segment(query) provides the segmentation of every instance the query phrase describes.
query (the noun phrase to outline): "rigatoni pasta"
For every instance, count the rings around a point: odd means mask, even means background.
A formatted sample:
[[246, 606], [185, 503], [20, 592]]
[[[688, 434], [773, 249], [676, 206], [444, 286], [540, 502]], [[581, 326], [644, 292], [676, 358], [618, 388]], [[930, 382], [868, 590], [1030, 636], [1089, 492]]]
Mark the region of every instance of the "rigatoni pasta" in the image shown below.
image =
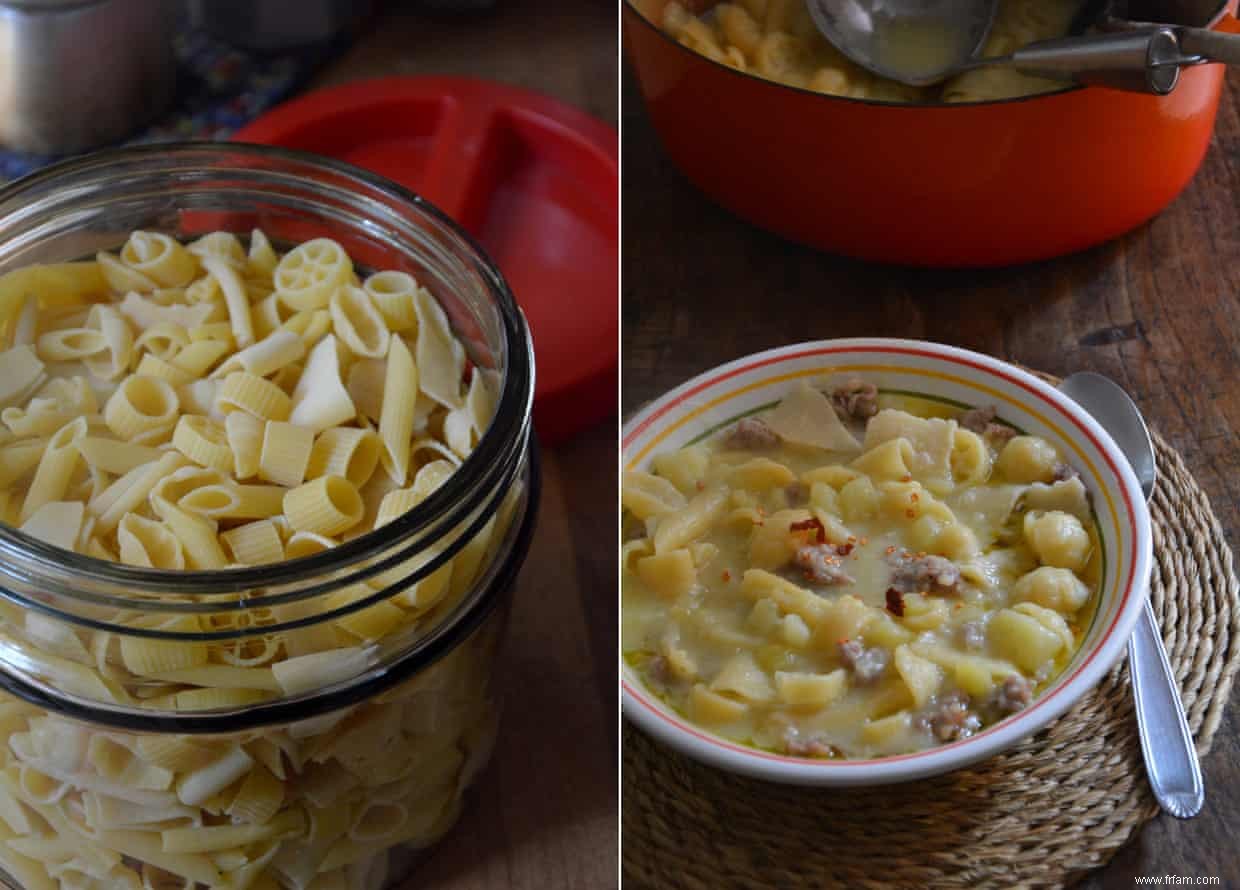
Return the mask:
[[[11, 272], [0, 281], [43, 282], [54, 299], [21, 299], [0, 322], [0, 518], [57, 547], [135, 567], [171, 571], [221, 571], [310, 556], [399, 517], [447, 479], [490, 422], [496, 381], [465, 367], [464, 351], [432, 297], [405, 272], [379, 272], [360, 282], [347, 252], [328, 238], [305, 243], [282, 255], [257, 229], [246, 246], [230, 233], [213, 233], [187, 246], [160, 232], [135, 232], [118, 253], [100, 252], [94, 262]], [[495, 725], [484, 691], [470, 676], [494, 649], [498, 627], [493, 622], [412, 681], [348, 711], [237, 735], [193, 738], [89, 728], [6, 697], [0, 706], [0, 865], [32, 888], [301, 888], [338, 886], [396, 842], [429, 843], [450, 825]], [[383, 641], [420, 626], [433, 608], [473, 582], [487, 548], [512, 516], [507, 510], [426, 578], [398, 596], [383, 597], [384, 583], [396, 583], [446, 547], [326, 598], [340, 616], [287, 634], [264, 628], [311, 614], [300, 602], [214, 614], [121, 611], [109, 618], [117, 632], [89, 631], [1, 605], [4, 633], [25, 637], [37, 676], [64, 693], [135, 709], [184, 712], [240, 709], [346, 682], [375, 667]], [[365, 399], [355, 400], [345, 381], [366, 379]], [[208, 635], [199, 641], [149, 636], [163, 632]], [[168, 601], [192, 600], [169, 582]], [[63, 297], [73, 311], [49, 311]]]

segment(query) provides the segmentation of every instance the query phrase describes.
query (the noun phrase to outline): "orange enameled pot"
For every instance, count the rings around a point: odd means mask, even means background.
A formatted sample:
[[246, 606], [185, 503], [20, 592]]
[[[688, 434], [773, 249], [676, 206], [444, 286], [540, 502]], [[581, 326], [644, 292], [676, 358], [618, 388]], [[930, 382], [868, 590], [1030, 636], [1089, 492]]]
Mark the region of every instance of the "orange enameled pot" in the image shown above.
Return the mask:
[[[692, 182], [725, 207], [761, 227], [829, 251], [865, 259], [923, 266], [994, 266], [1043, 259], [1088, 247], [1119, 235], [1156, 215], [1187, 185], [1201, 163], [1211, 137], [1224, 74], [1221, 64], [1185, 68], [1178, 87], [1165, 98], [1084, 87], [1035, 97], [965, 105], [901, 105], [828, 96], [767, 81], [714, 62], [678, 44], [654, 24], [667, 0], [640, 0], [641, 13], [631, 2], [624, 3], [625, 42], [654, 124], [671, 158]], [[1221, 2], [1211, 24], [1234, 31], [1236, 0]], [[715, 4], [692, 4], [699, 12]]]

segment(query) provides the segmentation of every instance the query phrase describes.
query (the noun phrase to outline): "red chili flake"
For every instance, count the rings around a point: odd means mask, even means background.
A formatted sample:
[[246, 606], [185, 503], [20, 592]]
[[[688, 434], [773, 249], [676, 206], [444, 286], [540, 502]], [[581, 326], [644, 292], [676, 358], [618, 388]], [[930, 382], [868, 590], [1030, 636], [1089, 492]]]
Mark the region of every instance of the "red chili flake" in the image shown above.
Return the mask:
[[837, 640], [837, 645], [843, 645], [849, 642], [851, 638], [841, 638]]
[[910, 509], [906, 510], [906, 516], [911, 519], [915, 518], [917, 514], [915, 510], [910, 508]]
[[696, 488], [699, 492], [705, 490], [705, 485], [703, 481], [699, 480], [694, 484]]
[[801, 531], [816, 530], [817, 534], [818, 544], [826, 543], [826, 534], [825, 529], [821, 521], [815, 516], [805, 520], [790, 523], [789, 527], [790, 531]]
[[850, 535], [846, 538], [847, 543], [852, 544], [856, 544], [857, 540], [856, 536]]
[[868, 545], [869, 541], [868, 537], [863, 536], [859, 538], [859, 543], [862, 547]]
[[904, 483], [909, 483], [912, 479], [911, 474], [906, 474], [901, 477], [900, 481]]
[[836, 549], [838, 554], [841, 556], [848, 556], [853, 550], [855, 545], [850, 537], [848, 542], [841, 545], [837, 545]]
[[722, 573], [722, 581], [727, 582], [731, 580], [731, 572], [725, 569]]
[[897, 549], [894, 545], [890, 545], [885, 548], [885, 554], [890, 555], [894, 553]]
[[914, 503], [918, 502], [920, 498], [918, 493], [915, 492], [910, 494], [910, 501]]
[[894, 588], [888, 588], [886, 592], [886, 606], [887, 610], [898, 617], [903, 617], [904, 613], [904, 609], [903, 594]]
[[954, 609], [959, 609], [963, 608], [963, 603], [959, 602], [958, 602], [954, 604]]

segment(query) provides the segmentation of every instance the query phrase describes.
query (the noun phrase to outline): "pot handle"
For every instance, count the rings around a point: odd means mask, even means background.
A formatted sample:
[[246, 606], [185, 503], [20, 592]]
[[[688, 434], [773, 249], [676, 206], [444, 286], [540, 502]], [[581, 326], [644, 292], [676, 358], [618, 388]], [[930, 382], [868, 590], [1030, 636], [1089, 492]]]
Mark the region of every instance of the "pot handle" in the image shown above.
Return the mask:
[[1185, 27], [1178, 29], [1181, 51], [1186, 55], [1199, 55], [1210, 61], [1240, 65], [1240, 20], [1230, 13], [1225, 13], [1214, 29]]

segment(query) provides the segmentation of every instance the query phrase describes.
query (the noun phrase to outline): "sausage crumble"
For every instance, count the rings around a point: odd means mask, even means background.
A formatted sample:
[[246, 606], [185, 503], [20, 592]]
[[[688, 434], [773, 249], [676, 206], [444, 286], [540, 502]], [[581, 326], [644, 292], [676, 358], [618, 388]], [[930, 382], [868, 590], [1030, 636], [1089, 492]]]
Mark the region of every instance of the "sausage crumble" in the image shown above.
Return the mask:
[[740, 420], [726, 438], [725, 442], [728, 447], [749, 450], [762, 450], [776, 447], [783, 439], [763, 420], [751, 417]]

